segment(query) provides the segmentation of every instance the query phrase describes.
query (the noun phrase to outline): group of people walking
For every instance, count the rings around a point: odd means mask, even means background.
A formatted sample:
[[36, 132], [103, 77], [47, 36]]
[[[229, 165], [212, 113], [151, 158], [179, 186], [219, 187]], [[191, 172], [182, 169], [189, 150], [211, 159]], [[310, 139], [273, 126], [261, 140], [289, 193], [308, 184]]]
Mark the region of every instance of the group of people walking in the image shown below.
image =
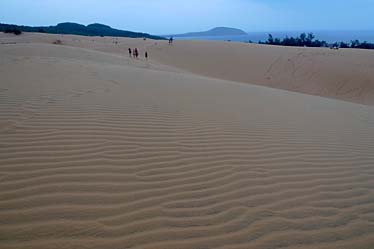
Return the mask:
[[[139, 50], [137, 48], [133, 49], [129, 48], [128, 51], [129, 52], [129, 56], [137, 59], [139, 56]], [[145, 58], [148, 59], [148, 53], [149, 52], [145, 51]]]
[[[139, 52], [138, 48], [133, 49], [129, 48], [128, 47], [128, 52], [130, 57], [138, 59], [139, 57]], [[174, 40], [173, 36], [172, 38], [171, 36], [169, 40], [169, 45], [172, 45]], [[148, 59], [148, 55], [149, 56], [147, 51], [145, 51], [144, 55], [145, 59]]]

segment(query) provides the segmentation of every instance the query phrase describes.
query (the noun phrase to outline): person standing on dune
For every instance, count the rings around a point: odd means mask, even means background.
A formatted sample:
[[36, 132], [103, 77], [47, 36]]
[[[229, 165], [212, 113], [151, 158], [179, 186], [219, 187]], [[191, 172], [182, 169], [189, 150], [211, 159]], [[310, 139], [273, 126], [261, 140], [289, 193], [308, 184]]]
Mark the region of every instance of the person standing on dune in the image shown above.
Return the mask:
[[132, 52], [131, 48], [128, 49], [129, 55], [131, 58], [132, 56]]
[[134, 53], [134, 57], [137, 58], [138, 58], [139, 54], [138, 50], [139, 49], [135, 48]]
[[146, 50], [145, 55], [146, 60], [148, 60], [148, 52]]

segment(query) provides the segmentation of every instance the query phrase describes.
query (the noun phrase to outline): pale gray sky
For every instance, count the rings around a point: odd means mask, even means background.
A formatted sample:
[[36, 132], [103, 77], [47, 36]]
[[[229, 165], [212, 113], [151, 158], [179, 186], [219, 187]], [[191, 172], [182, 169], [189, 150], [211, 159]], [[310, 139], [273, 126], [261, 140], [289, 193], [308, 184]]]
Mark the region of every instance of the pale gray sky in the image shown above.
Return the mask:
[[180, 33], [190, 31], [197, 31], [209, 29], [216, 26], [226, 26], [240, 28], [246, 31], [259, 31], [296, 30], [300, 31], [317, 30], [374, 30], [374, 24], [372, 17], [374, 10], [374, 0], [349, 1], [337, 0], [314, 0], [310, 1], [298, 0], [0, 0], [0, 22], [38, 26], [55, 24], [68, 21], [86, 24], [97, 22], [109, 25], [116, 28], [159, 34]]

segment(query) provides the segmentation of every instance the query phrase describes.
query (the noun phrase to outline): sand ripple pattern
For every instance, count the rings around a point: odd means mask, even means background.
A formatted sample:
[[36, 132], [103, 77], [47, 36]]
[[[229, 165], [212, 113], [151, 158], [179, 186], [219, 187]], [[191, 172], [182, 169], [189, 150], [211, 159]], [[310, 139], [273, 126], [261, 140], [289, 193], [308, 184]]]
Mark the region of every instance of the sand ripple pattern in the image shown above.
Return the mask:
[[[178, 249], [217, 248], [221, 249], [274, 248], [294, 249], [299, 248], [374, 248], [374, 128], [372, 108], [315, 97], [295, 95], [251, 86], [211, 80], [190, 75], [179, 75], [128, 68], [120, 68], [91, 65], [84, 71], [67, 69], [71, 78], [62, 89], [45, 85], [33, 94], [15, 91], [19, 84], [27, 84], [18, 80], [4, 87], [10, 91], [0, 91], [0, 248], [85, 248]], [[64, 59], [52, 65], [46, 61], [35, 58], [47, 71], [61, 69], [70, 62]], [[23, 64], [23, 72], [33, 72], [36, 61]], [[90, 72], [98, 72], [97, 81], [91, 78]], [[37, 76], [46, 81], [50, 79], [42, 74]], [[264, 109], [264, 101], [272, 106]], [[61, 86], [62, 82], [50, 81]]]

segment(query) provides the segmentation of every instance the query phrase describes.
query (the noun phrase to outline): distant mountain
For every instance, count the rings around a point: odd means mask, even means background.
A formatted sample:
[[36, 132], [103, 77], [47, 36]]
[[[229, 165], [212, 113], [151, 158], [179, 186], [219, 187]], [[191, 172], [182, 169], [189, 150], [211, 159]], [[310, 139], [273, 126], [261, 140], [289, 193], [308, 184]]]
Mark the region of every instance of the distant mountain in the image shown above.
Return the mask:
[[193, 32], [182, 34], [177, 34], [172, 36], [177, 37], [192, 37], [211, 36], [221, 36], [240, 35], [247, 35], [247, 33], [242, 30], [234, 28], [224, 27], [217, 27], [210, 30], [201, 32]]
[[10, 29], [16, 29], [20, 30], [24, 32], [34, 32], [56, 34], [66, 34], [88, 36], [108, 36], [119, 37], [142, 38], [146, 38], [160, 40], [165, 39], [164, 37], [156, 36], [145, 33], [134, 32], [114, 29], [109, 26], [97, 23], [88, 25], [87, 26], [75, 23], [65, 22], [67, 23], [61, 23], [55, 26], [41, 27], [43, 26], [38, 27], [22, 26], [6, 24], [0, 24], [0, 33]]

